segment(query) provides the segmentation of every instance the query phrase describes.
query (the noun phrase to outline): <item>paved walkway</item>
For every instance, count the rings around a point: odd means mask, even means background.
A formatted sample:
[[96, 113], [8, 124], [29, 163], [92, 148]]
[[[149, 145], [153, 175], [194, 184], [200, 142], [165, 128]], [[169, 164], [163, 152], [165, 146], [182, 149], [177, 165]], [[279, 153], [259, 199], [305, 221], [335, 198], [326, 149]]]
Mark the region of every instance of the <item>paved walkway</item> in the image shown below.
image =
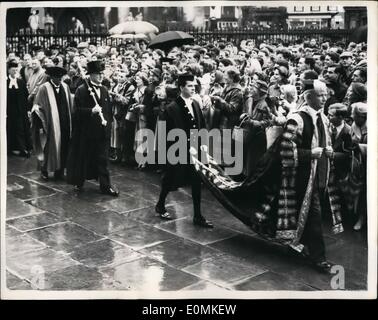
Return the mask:
[[[190, 194], [186, 188], [168, 195], [168, 207], [176, 219], [164, 222], [154, 215], [154, 208], [159, 192], [159, 176], [152, 172], [141, 172], [134, 169], [111, 165], [112, 182], [120, 188], [120, 198], [113, 198], [99, 193], [95, 182], [87, 182], [83, 193], [76, 196], [71, 187], [63, 182], [42, 182], [36, 169], [36, 160], [10, 157], [8, 161], [6, 239], [7, 287], [13, 290], [31, 289], [31, 284], [40, 270], [44, 270], [44, 289], [51, 290], [259, 290], [330, 290], [330, 276], [317, 273], [296, 258], [291, 257], [281, 248], [260, 240], [245, 226], [224, 209], [207, 190], [203, 191], [202, 209], [204, 216], [214, 223], [215, 228], [211, 230], [196, 227], [191, 223], [192, 207]], [[344, 234], [335, 236], [330, 233], [329, 227], [325, 226], [328, 259], [345, 267], [345, 288], [352, 290], [366, 290], [367, 260], [366, 234], [347, 230]]]

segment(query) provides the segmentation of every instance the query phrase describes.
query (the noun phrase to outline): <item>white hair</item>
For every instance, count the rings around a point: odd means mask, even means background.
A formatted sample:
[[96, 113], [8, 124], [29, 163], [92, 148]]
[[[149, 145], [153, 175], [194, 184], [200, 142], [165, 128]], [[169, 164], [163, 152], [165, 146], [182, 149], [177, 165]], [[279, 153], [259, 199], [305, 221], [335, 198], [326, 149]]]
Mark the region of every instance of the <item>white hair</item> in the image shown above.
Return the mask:
[[315, 79], [313, 84], [314, 88], [317, 93], [327, 91], [327, 87], [325, 83], [317, 79]]

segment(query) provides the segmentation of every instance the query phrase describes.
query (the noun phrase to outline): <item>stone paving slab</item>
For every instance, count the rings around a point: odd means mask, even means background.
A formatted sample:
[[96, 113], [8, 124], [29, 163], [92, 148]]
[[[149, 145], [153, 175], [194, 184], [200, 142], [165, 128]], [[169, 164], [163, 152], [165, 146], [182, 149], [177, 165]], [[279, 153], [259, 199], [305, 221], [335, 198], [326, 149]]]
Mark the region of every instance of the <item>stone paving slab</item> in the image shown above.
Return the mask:
[[179, 291], [204, 291], [207, 293], [216, 293], [220, 292], [225, 293], [230, 292], [230, 289], [219, 286], [209, 281], [203, 280], [182, 289]]
[[114, 283], [117, 287], [117, 289], [128, 290], [143, 292], [173, 291], [179, 290], [192, 284], [196, 283], [200, 280], [195, 276], [156, 261], [149, 258], [144, 258], [129, 262], [102, 270], [103, 273], [109, 278], [114, 279]]
[[31, 159], [20, 157], [14, 156], [10, 156], [8, 157], [7, 166], [7, 171], [8, 175], [17, 174], [21, 174], [31, 172], [36, 172], [37, 170], [37, 161], [33, 156]]
[[248, 277], [252, 277], [266, 272], [269, 270], [252, 265], [247, 260], [226, 255], [221, 256], [199, 262], [183, 269], [183, 270], [200, 278], [208, 280], [221, 286], [228, 287], [232, 286], [236, 282]]
[[236, 258], [240, 257], [248, 261], [252, 264], [257, 264], [261, 267], [280, 273], [284, 273], [289, 270], [296, 268], [298, 264], [303, 263], [299, 259], [289, 256], [284, 248], [280, 246], [271, 244], [265, 241], [249, 236], [250, 235], [239, 234], [234, 237], [210, 244], [211, 247], [226, 253]]
[[51, 196], [43, 198], [35, 199], [26, 202], [32, 205], [43, 210], [54, 214], [60, 218], [64, 219], [69, 219], [78, 214], [85, 213], [90, 213], [102, 211], [105, 209], [95, 204], [89, 203], [86, 201], [81, 200], [73, 196], [66, 194], [62, 193], [58, 193]]
[[51, 272], [45, 273], [44, 290], [98, 290], [111, 289], [111, 287], [106, 286], [106, 281], [104, 281], [104, 276], [95, 268], [91, 268], [86, 266], [80, 265], [74, 265]]
[[77, 224], [83, 226], [87, 229], [100, 235], [107, 235], [138, 226], [139, 224], [138, 222], [126, 216], [110, 210], [106, 210], [104, 211], [88, 213], [79, 213], [73, 216], [72, 216], [71, 220]]
[[221, 252], [210, 248], [206, 246], [203, 246], [187, 240], [178, 239], [174, 239], [140, 250], [139, 252], [143, 253], [160, 261], [176, 268], [181, 269], [185, 267], [216, 256], [222, 255]]
[[52, 248], [57, 251], [70, 252], [76, 247], [81, 246], [87, 243], [99, 240], [103, 237], [96, 234], [77, 225], [70, 222], [66, 222], [44, 228], [35, 230], [28, 232], [28, 235], [39, 241], [44, 243], [48, 246]]
[[7, 175], [7, 191], [15, 197], [23, 200], [35, 198], [48, 196], [56, 193], [56, 191], [52, 189], [41, 184], [38, 184], [16, 175]]
[[169, 233], [159, 229], [151, 227], [147, 225], [141, 224], [133, 228], [124, 230], [119, 232], [110, 234], [107, 236], [112, 240], [122, 243], [135, 250], [139, 250], [143, 248], [151, 246], [176, 238], [175, 235]]
[[32, 251], [18, 255], [13, 256], [7, 260], [7, 268], [21, 277], [30, 281], [36, 273], [36, 269], [37, 270], [43, 269], [45, 273], [51, 272], [71, 266], [79, 264], [66, 255], [62, 253], [60, 253], [48, 248], [44, 249], [35, 251]]
[[202, 228], [198, 226], [193, 225], [192, 218], [186, 218], [182, 219], [174, 220], [164, 224], [158, 225], [156, 227], [174, 234], [179, 237], [193, 241], [200, 244], [205, 245], [229, 238], [230, 238], [236, 235], [236, 232], [231, 230], [219, 227], [212, 229], [208, 229]]
[[29, 204], [28, 204], [21, 200], [15, 197], [8, 193], [6, 205], [6, 220], [11, 219], [28, 215], [31, 215], [43, 212], [43, 210]]
[[234, 286], [233, 289], [238, 290], [248, 291], [252, 291], [277, 290], [302, 291], [314, 291], [315, 289], [303, 283], [297, 282], [287, 278], [283, 275], [269, 271], [253, 277], [249, 278]]
[[19, 278], [11, 273], [7, 271], [6, 272], [7, 288], [11, 290], [30, 290], [31, 288], [31, 284], [26, 281]]
[[34, 239], [27, 234], [21, 234], [14, 236], [6, 236], [6, 253], [7, 259], [14, 257], [21, 257], [25, 254], [32, 251], [37, 251], [47, 247], [44, 243], [43, 243]]
[[118, 243], [114, 242], [109, 239], [105, 239], [89, 243], [74, 249], [71, 253], [70, 257], [75, 260], [86, 266], [94, 268], [100, 268], [118, 265], [127, 262], [135, 260], [143, 257], [143, 255], [125, 246]]
[[23, 217], [17, 218], [10, 220], [6, 220], [9, 225], [14, 227], [23, 232], [32, 231], [30, 230], [38, 229], [61, 222], [56, 216], [50, 213], [46, 212], [36, 214]]
[[135, 197], [130, 195], [126, 195], [125, 197], [119, 198], [103, 203], [99, 204], [103, 209], [117, 211], [115, 212], [122, 213], [128, 212], [130, 211], [145, 208], [154, 205], [154, 203], [143, 198]]

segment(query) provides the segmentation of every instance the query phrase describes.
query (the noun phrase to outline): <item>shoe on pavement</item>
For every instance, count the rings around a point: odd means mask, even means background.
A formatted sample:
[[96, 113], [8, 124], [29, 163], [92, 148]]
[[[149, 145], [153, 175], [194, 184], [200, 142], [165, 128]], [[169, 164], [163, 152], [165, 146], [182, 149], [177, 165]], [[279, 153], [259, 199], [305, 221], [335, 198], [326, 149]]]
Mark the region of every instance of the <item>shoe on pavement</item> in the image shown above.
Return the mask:
[[204, 228], [212, 228], [214, 227], [212, 223], [211, 222], [206, 220], [205, 218], [201, 216], [202, 217], [196, 218], [198, 217], [193, 218], [193, 224]]
[[329, 274], [331, 274], [332, 264], [327, 261], [321, 261], [319, 262], [313, 262], [313, 267], [318, 271], [322, 273]]
[[155, 208], [155, 212], [159, 214], [160, 218], [166, 220], [172, 220], [172, 218], [170, 214], [166, 209], [164, 206], [160, 206], [156, 205]]
[[109, 188], [101, 189], [101, 191], [104, 195], [105, 194], [116, 197], [120, 196], [119, 195], [119, 191], [117, 190], [113, 187], [107, 187]]

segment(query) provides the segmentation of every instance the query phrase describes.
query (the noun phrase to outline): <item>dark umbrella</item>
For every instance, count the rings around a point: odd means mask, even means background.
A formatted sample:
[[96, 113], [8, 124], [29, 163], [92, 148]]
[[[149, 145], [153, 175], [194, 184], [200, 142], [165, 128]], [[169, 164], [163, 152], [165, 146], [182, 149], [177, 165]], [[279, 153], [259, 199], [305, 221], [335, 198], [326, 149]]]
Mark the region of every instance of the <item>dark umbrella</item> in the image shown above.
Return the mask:
[[150, 42], [149, 47], [153, 49], [160, 49], [167, 50], [175, 46], [181, 46], [187, 44], [191, 44], [195, 41], [194, 40], [193, 36], [181, 31], [167, 31], [169, 32], [165, 32], [158, 35]]

